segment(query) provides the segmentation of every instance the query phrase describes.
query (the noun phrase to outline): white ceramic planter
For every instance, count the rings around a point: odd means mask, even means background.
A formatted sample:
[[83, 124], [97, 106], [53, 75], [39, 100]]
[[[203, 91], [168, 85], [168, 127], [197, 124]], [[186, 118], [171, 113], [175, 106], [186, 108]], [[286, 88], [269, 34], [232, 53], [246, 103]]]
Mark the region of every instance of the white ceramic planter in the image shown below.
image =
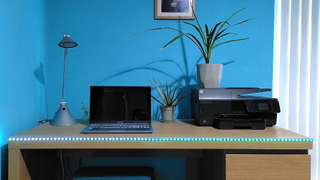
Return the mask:
[[175, 107], [171, 106], [160, 106], [162, 119], [161, 122], [167, 123], [170, 122], [174, 122]]
[[223, 68], [223, 64], [197, 64], [197, 76], [198, 84], [200, 88], [219, 88], [222, 77]]

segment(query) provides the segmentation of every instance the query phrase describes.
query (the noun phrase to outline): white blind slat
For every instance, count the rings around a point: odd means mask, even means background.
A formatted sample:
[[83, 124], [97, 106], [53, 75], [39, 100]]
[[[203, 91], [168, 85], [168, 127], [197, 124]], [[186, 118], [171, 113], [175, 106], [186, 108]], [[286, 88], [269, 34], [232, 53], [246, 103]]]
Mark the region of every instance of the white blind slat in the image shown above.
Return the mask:
[[279, 126], [313, 138], [313, 150], [310, 150], [311, 157], [311, 177], [315, 180], [319, 179], [320, 168], [319, 164], [320, 108], [320, 58], [319, 54], [320, 48], [320, 5], [319, 0], [275, 0], [275, 1], [274, 56], [273, 91], [273, 95], [278, 98], [280, 102], [281, 112], [278, 117], [278, 124]]

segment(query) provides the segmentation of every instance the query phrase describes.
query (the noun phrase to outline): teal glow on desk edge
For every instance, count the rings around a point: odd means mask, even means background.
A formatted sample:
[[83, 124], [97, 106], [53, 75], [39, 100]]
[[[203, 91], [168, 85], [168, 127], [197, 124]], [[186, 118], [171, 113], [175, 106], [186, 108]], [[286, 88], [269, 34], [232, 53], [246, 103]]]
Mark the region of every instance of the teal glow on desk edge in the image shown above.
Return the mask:
[[16, 137], [18, 138], [9, 138], [8, 141], [135, 141], [156, 142], [193, 142], [191, 141], [198, 142], [252, 142], [313, 142], [313, 138], [209, 138], [211, 137], [196, 138], [176, 137], [156, 138], [134, 137], [79, 137], [38, 137], [22, 138]]

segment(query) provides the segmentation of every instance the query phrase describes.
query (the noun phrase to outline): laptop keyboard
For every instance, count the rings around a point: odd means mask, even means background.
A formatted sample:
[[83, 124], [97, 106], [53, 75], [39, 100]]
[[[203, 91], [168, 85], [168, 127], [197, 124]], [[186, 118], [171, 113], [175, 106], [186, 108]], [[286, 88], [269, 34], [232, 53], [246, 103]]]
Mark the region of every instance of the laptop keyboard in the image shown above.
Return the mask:
[[114, 129], [112, 128], [119, 129], [146, 129], [150, 128], [150, 124], [148, 123], [97, 123], [95, 124], [91, 124], [89, 127], [89, 129]]

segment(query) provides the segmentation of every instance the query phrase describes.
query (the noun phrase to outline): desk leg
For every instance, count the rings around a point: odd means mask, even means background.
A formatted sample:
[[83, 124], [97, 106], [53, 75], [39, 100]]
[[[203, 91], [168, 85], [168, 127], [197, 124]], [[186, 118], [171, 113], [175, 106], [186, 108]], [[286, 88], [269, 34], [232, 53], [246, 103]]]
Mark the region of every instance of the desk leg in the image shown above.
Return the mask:
[[200, 174], [201, 180], [222, 180], [226, 179], [225, 176], [225, 155], [224, 150], [204, 150], [203, 152], [203, 156], [201, 159], [200, 164], [201, 162], [200, 169]]
[[187, 180], [198, 180], [200, 176], [200, 161], [199, 157], [187, 157], [186, 162], [187, 160], [186, 167]]
[[23, 157], [21, 153], [20, 149], [9, 149], [9, 175], [8, 173], [9, 180], [17, 180], [22, 179], [27, 180], [31, 180], [30, 176], [28, 171]]

